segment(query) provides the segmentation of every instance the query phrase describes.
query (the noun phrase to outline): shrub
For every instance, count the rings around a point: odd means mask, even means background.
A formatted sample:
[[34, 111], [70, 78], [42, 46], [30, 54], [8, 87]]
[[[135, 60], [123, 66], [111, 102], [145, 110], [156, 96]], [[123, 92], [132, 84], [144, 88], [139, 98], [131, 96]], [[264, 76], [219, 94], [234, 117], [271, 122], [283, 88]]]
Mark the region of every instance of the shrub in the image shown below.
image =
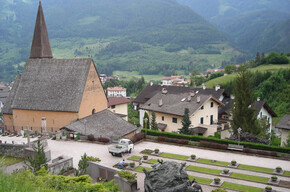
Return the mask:
[[266, 186], [265, 189], [266, 192], [271, 192], [272, 191], [272, 187], [268, 186]]
[[271, 180], [275, 182], [276, 180], [277, 182], [278, 177], [276, 176], [271, 176]]
[[148, 158], [147, 154], [146, 156], [145, 154], [143, 157], [144, 160], [147, 160]]
[[229, 169], [225, 169], [224, 168], [223, 173], [228, 174], [229, 173]]
[[[182, 139], [186, 139], [192, 141], [198, 141], [198, 142], [202, 141], [206, 141], [218, 143], [223, 144], [238, 144], [238, 141], [223, 139], [219, 139], [212, 137], [206, 137], [195, 135], [187, 135], [174, 133], [168, 132], [163, 132], [151, 130], [147, 130], [147, 134], [149, 135], [156, 136], [162, 136], [172, 138]], [[280, 152], [285, 153], [290, 153], [290, 147], [285, 147], [273, 146], [262, 144], [246, 142], [240, 142], [241, 145], [248, 148], [264, 150]], [[144, 130], [146, 129], [142, 129], [142, 132], [146, 131]]]
[[159, 149], [156, 148], [154, 151], [156, 154], [159, 153]]
[[188, 144], [188, 140], [182, 139], [168, 138], [169, 137], [158, 136], [158, 139], [156, 139], [160, 142], [168, 142], [180, 144]]
[[282, 170], [283, 169], [279, 166], [277, 167], [276, 168], [276, 172], [281, 172]]
[[222, 144], [211, 142], [204, 141], [200, 141], [200, 146], [205, 147], [213, 148], [220, 149], [227, 149], [227, 145], [226, 144]]
[[89, 136], [88, 134], [88, 140], [91, 141], [95, 141], [96, 140], [94, 136], [95, 135], [90, 134]]
[[196, 155], [192, 154], [191, 157], [191, 159], [195, 159], [196, 157]]
[[127, 171], [118, 171], [117, 174], [121, 177], [126, 179], [127, 181], [131, 182], [135, 183], [133, 182], [137, 182], [137, 175], [136, 173], [132, 173], [132, 172], [125, 170]]
[[139, 133], [135, 135], [134, 135], [131, 140], [134, 144], [135, 143], [145, 138], [145, 134], [143, 133]]
[[87, 156], [87, 160], [89, 161], [98, 162], [102, 161], [100, 159], [92, 156]]
[[214, 178], [214, 182], [217, 184], [220, 183], [220, 178]]
[[230, 162], [232, 163], [230, 164], [235, 166], [237, 162], [234, 160], [233, 160]]
[[134, 167], [135, 166], [135, 162], [131, 162], [129, 163], [130, 167]]
[[97, 141], [101, 142], [106, 143], [110, 142], [110, 139], [105, 137], [98, 137]]

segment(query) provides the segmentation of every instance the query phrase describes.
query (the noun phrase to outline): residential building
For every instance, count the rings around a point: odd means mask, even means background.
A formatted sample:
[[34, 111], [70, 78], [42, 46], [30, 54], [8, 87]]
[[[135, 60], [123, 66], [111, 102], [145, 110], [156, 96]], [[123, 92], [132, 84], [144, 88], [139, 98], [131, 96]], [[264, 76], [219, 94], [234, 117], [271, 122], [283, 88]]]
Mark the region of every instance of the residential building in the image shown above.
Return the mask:
[[121, 86], [116, 86], [114, 87], [108, 87], [107, 90], [107, 96], [110, 97], [126, 97], [126, 88], [120, 87]]
[[[268, 132], [271, 132], [273, 125], [272, 126], [273, 117], [277, 117], [277, 116], [273, 110], [269, 107], [265, 101], [260, 100], [260, 98], [257, 98], [257, 99], [250, 107], [255, 110], [256, 115], [258, 120], [264, 119], [266, 122], [266, 127], [268, 130]], [[230, 125], [230, 121], [232, 121], [232, 116], [231, 105], [232, 105], [234, 101], [234, 97], [232, 94], [231, 98], [228, 98], [228, 97], [223, 100], [223, 103], [226, 105], [219, 109], [219, 122], [222, 123], [226, 123], [229, 125]], [[228, 135], [228, 134], [229, 133], [225, 134]]]
[[140, 106], [140, 108], [147, 111], [150, 117], [154, 111], [156, 115], [156, 121], [160, 129], [164, 131], [171, 132], [178, 132], [182, 125], [181, 121], [184, 115], [185, 108], [188, 108], [190, 113], [189, 113], [194, 133], [205, 136], [213, 135], [218, 129], [217, 120], [218, 122], [218, 107], [224, 105], [219, 100], [210, 95], [204, 95], [200, 93], [192, 91], [185, 92], [181, 93], [169, 93], [166, 88], [162, 88], [162, 90], [157, 93], [150, 99]]
[[259, 96], [256, 101], [255, 101], [251, 107], [256, 110], [257, 119], [260, 120], [264, 119], [266, 122], [268, 131], [271, 132], [272, 130], [272, 123], [273, 117], [277, 117], [277, 115], [275, 113], [268, 105], [265, 101], [260, 100]]
[[210, 75], [211, 74], [220, 72], [224, 72], [224, 69], [207, 69], [206, 71], [206, 75]]
[[105, 74], [100, 74], [100, 79], [102, 84], [104, 84], [107, 80], [107, 75]]
[[181, 77], [183, 76], [172, 76], [170, 77], [162, 77], [162, 85], [168, 86], [169, 85], [176, 85], [183, 86], [187, 84], [187, 81], [183, 80], [185, 79]]
[[222, 101], [229, 96], [228, 95], [224, 90], [225, 89], [220, 89], [220, 86], [218, 85], [213, 89], [208, 89], [204, 84], [202, 88], [194, 88], [175, 86], [164, 86], [151, 83], [147, 85], [133, 101], [133, 103], [134, 109], [139, 111], [139, 122], [141, 126], [143, 126], [143, 122], [144, 114], [147, 111], [139, 107], [142, 105], [150, 99], [156, 94], [160, 92], [164, 88], [169, 92], [167, 93], [172, 94], [187, 93], [191, 91], [195, 93], [198, 93], [204, 95], [210, 95], [219, 100], [220, 101]]
[[290, 114], [287, 114], [277, 123], [276, 128], [281, 130], [281, 146], [285, 146], [286, 142], [287, 144], [287, 139], [290, 139], [289, 136], [290, 138]]
[[128, 121], [128, 103], [130, 103], [130, 100], [124, 97], [108, 97], [108, 100], [109, 104], [108, 109], [112, 112], [116, 114], [125, 120]]
[[34, 131], [42, 132], [42, 119], [46, 119], [47, 131], [56, 131], [78, 119], [81, 119], [97, 112], [107, 109], [108, 105], [107, 99], [97, 72], [96, 68], [92, 59], [57, 59], [53, 58], [42, 8], [40, 0], [39, 4], [37, 16], [31, 48], [30, 57], [26, 63], [22, 74], [18, 75], [7, 99], [3, 109], [4, 119], [4, 123], [6, 130], [13, 131], [18, 131], [26, 128], [27, 126]]

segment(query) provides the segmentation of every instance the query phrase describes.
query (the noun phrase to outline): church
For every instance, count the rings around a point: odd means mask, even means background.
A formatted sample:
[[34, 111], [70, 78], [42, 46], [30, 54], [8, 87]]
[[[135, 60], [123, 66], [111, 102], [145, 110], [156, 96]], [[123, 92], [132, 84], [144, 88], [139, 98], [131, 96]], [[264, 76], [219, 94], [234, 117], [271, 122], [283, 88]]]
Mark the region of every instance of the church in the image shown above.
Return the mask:
[[[46, 119], [46, 126], [47, 132], [54, 132], [59, 130], [72, 123], [108, 109], [108, 101], [102, 85], [96, 68], [94, 62], [91, 58], [57, 59], [53, 58], [44, 16], [42, 6], [40, 0], [39, 4], [30, 54], [30, 58], [26, 62], [23, 72], [16, 77], [13, 87], [3, 109], [4, 121], [5, 129], [10, 132], [24, 130], [27, 126], [33, 131], [43, 132], [42, 123], [42, 119]], [[125, 123], [124, 127], [130, 127], [131, 129], [125, 131], [128, 133], [136, 130]], [[117, 117], [110, 115], [112, 121], [116, 120]]]

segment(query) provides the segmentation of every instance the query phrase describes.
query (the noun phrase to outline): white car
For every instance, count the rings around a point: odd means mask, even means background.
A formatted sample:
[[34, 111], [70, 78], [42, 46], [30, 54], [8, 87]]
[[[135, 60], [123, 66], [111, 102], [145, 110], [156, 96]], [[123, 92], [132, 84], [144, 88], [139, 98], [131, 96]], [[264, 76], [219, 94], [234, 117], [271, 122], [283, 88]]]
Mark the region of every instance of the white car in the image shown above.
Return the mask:
[[131, 153], [131, 152], [134, 147], [134, 145], [132, 141], [128, 139], [120, 139], [118, 143], [119, 144], [109, 146], [108, 149], [110, 153], [114, 156], [122, 156], [122, 154], [128, 152], [126, 153]]

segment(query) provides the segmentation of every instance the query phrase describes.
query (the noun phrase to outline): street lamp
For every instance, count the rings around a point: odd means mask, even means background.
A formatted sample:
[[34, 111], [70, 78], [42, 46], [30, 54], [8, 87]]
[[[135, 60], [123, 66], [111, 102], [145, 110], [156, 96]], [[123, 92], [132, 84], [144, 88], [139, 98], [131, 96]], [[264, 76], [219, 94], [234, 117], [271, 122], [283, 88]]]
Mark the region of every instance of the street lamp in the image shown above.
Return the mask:
[[145, 123], [145, 139], [147, 136], [147, 125], [148, 119], [146, 118], [144, 119]]
[[238, 131], [238, 145], [240, 145], [240, 136], [242, 129], [240, 127], [236, 130]]

